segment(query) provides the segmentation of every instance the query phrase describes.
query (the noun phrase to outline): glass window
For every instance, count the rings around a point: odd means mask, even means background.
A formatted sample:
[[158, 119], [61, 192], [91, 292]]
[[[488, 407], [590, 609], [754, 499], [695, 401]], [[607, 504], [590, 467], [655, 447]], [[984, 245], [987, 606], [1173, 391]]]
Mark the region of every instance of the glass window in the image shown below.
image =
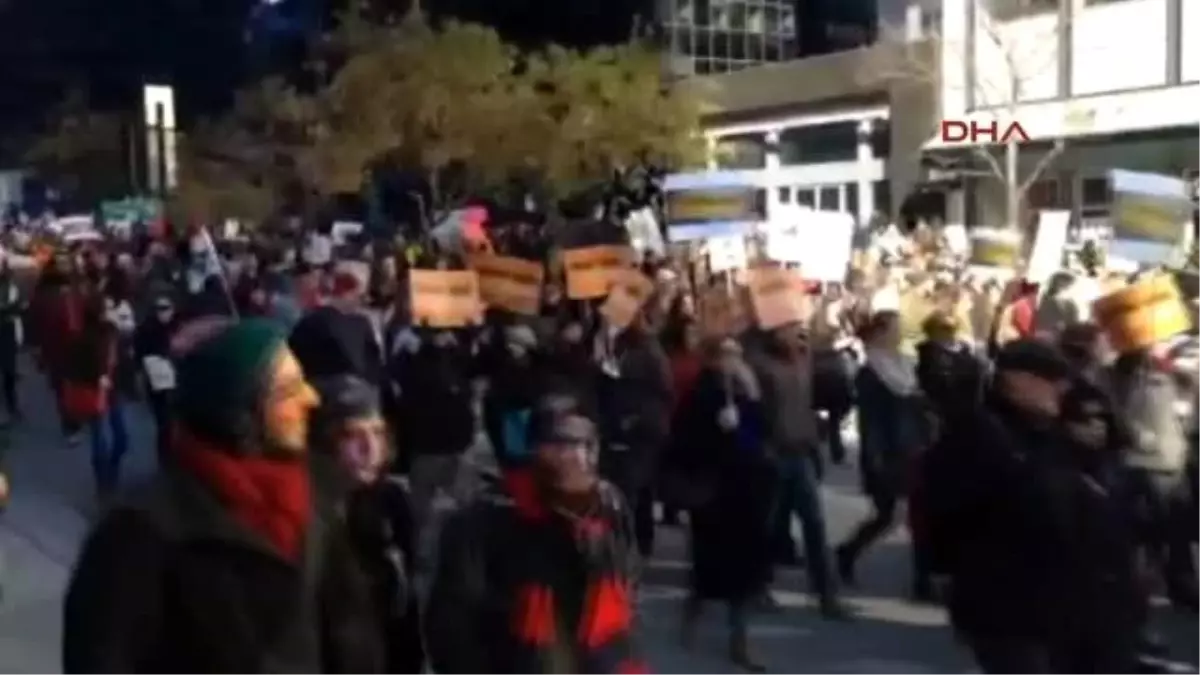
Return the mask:
[[1051, 179], [1037, 181], [1030, 186], [1026, 196], [1027, 207], [1035, 209], [1050, 208], [1055, 208], [1060, 206], [1062, 201], [1060, 198], [1058, 181]]
[[761, 134], [739, 134], [725, 137], [715, 140], [715, 149], [718, 167], [722, 169], [757, 169], [765, 167], [766, 153], [765, 135]]
[[694, 55], [701, 59], [712, 57], [711, 32], [704, 29], [696, 29], [693, 34], [693, 43]]
[[824, 211], [841, 211], [840, 188], [836, 186], [820, 187], [818, 208]]
[[712, 73], [724, 73], [730, 71], [730, 62], [726, 59], [713, 59], [712, 66]]
[[883, 119], [878, 119], [873, 121], [869, 142], [871, 147], [872, 156], [875, 158], [886, 158], [890, 157], [891, 136], [890, 133], [890, 124], [889, 120]]
[[766, 30], [765, 17], [765, 8], [760, 5], [748, 5], [746, 9], [746, 30], [752, 33], [762, 34]]
[[769, 38], [765, 40], [763, 56], [764, 60], [768, 62], [775, 62], [783, 60], [782, 51], [778, 42]]
[[747, 18], [746, 4], [738, 2], [732, 5], [729, 10], [729, 26], [732, 30], [741, 32], [746, 30]]
[[1083, 206], [1091, 206], [1108, 205], [1111, 200], [1109, 192], [1109, 182], [1107, 178], [1101, 177], [1083, 178], [1081, 182], [1081, 201]]
[[699, 75], [705, 75], [711, 73], [711, 60], [707, 59], [697, 59], [695, 62], [695, 72]]
[[802, 206], [813, 207], [815, 204], [815, 194], [813, 189], [805, 188], [797, 188], [795, 195], [795, 204]]
[[796, 40], [793, 38], [788, 38], [781, 41], [781, 55], [779, 60], [788, 60], [797, 55], [797, 51]]
[[730, 38], [731, 44], [731, 58], [742, 61], [747, 60], [746, 39], [746, 34], [731, 34]]
[[779, 9], [775, 6], [768, 4], [763, 8], [764, 30], [763, 32], [767, 34], [776, 34], [780, 29], [780, 20]]
[[990, 0], [990, 14], [993, 19], [1001, 21], [1032, 15], [1055, 12], [1059, 9], [1060, 0]]
[[695, 19], [694, 6], [691, 0], [676, 0], [674, 19], [677, 23], [692, 25]]
[[796, 26], [794, 9], [789, 6], [780, 7], [779, 28], [781, 33], [793, 37], [796, 33]]
[[843, 210], [858, 219], [859, 204], [858, 183], [847, 183], [843, 185], [844, 195], [844, 206]]
[[727, 32], [717, 31], [714, 35], [712, 56], [716, 59], [726, 59], [730, 58], [730, 36]]
[[851, 121], [831, 123], [787, 129], [780, 134], [780, 164], [788, 165], [848, 161], [853, 161], [857, 158], [858, 138], [858, 121]]
[[753, 61], [762, 61], [764, 57], [764, 40], [762, 34], [753, 33], [745, 35], [746, 41], [746, 50], [747, 58]]
[[782, 186], [777, 189], [778, 201], [782, 204], [788, 204], [791, 202], [792, 192], [790, 187], [786, 186]]
[[[873, 183], [872, 187], [874, 206], [874, 211], [890, 216], [892, 209], [890, 182], [886, 180], [880, 180]], [[970, 194], [974, 191], [968, 191]]]
[[725, 6], [712, 6], [710, 9], [710, 26], [715, 29], [728, 29], [730, 24], [729, 9]]

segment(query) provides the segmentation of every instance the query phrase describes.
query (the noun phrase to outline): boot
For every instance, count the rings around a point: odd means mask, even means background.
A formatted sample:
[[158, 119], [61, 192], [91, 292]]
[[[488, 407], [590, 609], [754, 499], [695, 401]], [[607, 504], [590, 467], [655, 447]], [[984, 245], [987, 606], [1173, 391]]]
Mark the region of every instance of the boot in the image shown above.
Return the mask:
[[689, 650], [694, 646], [696, 627], [703, 610], [703, 601], [695, 596], [690, 596], [684, 603], [681, 617], [680, 634], [680, 643], [682, 647]]
[[749, 646], [748, 631], [744, 611], [737, 608], [731, 608], [731, 619], [729, 649], [729, 659], [736, 666], [748, 673], [766, 673], [766, 667], [751, 656]]
[[823, 618], [834, 621], [850, 621], [853, 617], [849, 611], [836, 595], [828, 594], [822, 596], [819, 604], [820, 612]]
[[846, 544], [842, 544], [835, 549], [834, 554], [835, 563], [838, 575], [844, 585], [852, 587], [855, 585], [855, 574], [856, 552]]

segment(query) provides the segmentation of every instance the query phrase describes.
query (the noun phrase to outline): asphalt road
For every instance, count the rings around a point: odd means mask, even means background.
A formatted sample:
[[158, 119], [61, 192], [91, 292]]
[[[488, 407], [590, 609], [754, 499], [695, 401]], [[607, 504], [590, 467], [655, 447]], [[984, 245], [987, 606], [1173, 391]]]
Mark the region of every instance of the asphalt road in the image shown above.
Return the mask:
[[[52, 401], [43, 379], [27, 370], [21, 385], [27, 419], [13, 433], [13, 445], [8, 457], [13, 496], [9, 510], [0, 516], [0, 673], [60, 672], [61, 600], [69, 570], [95, 508], [86, 446], [68, 447], [58, 432]], [[860, 563], [858, 588], [847, 591], [846, 598], [857, 618], [847, 623], [820, 620], [804, 587], [803, 573], [785, 570], [774, 587], [784, 611], [754, 617], [751, 633], [754, 646], [771, 672], [813, 672], [962, 673], [973, 667], [965, 652], [955, 644], [941, 608], [911, 604], [906, 598], [908, 573], [906, 545], [902, 531], [871, 552]], [[645, 637], [653, 670], [664, 673], [720, 673], [732, 670], [723, 657], [726, 635], [724, 608], [712, 607], [702, 621], [694, 648], [690, 652], [678, 646], [678, 620], [686, 572], [686, 548], [681, 530], [662, 527], [659, 546], [641, 602]], [[830, 532], [839, 539], [868, 509], [858, 495], [851, 470], [837, 469], [828, 480], [823, 494]], [[135, 405], [129, 417], [134, 444], [125, 466], [129, 476], [154, 470], [150, 417], [141, 405]], [[1163, 611], [1158, 619], [1180, 658], [1197, 663], [1197, 621]]]

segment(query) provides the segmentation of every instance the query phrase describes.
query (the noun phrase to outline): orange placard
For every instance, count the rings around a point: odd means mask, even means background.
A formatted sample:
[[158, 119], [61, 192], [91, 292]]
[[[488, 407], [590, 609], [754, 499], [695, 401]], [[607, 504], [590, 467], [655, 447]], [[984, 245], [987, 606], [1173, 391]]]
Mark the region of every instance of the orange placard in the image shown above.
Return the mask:
[[610, 290], [606, 299], [598, 310], [611, 326], [621, 329], [628, 327], [652, 295], [654, 288], [653, 282], [636, 270], [624, 269], [616, 272], [613, 276]]
[[411, 270], [409, 280], [411, 310], [414, 324], [437, 328], [457, 328], [481, 323], [483, 306], [480, 297], [478, 276], [474, 270]]
[[1157, 276], [1146, 279], [1100, 298], [1093, 303], [1092, 312], [1095, 321], [1104, 331], [1110, 347], [1120, 354], [1150, 347], [1156, 343], [1191, 329], [1190, 314], [1173, 279], [1168, 276]]
[[627, 246], [611, 245], [604, 245], [575, 249], [570, 249], [563, 252], [563, 261], [567, 284], [567, 294], [569, 298], [580, 300], [602, 298], [607, 296], [617, 274], [631, 267], [635, 259], [633, 250]]
[[537, 316], [540, 312], [544, 270], [540, 262], [526, 260], [518, 258], [482, 253], [469, 256], [469, 263], [478, 275], [480, 298], [489, 306], [528, 316]]
[[778, 268], [754, 268], [747, 275], [747, 285], [757, 325], [764, 330], [770, 330], [791, 323], [807, 321], [809, 304], [806, 286], [798, 271]]

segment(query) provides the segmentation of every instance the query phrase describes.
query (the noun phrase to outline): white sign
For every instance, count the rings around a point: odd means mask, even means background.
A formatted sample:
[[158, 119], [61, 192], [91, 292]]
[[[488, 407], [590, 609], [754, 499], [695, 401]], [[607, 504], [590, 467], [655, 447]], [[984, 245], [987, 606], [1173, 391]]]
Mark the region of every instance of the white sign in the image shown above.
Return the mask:
[[343, 245], [352, 237], [358, 236], [364, 229], [363, 223], [358, 221], [334, 221], [331, 226], [331, 237], [336, 245]]
[[845, 281], [846, 272], [851, 260], [855, 225], [854, 217], [848, 213], [817, 211], [805, 208], [797, 208], [793, 213], [793, 219], [785, 225], [774, 220], [768, 227], [766, 252], [768, 257], [781, 262], [799, 263], [801, 276], [808, 281], [832, 282], [839, 283]]
[[638, 252], [647, 251], [652, 252], [659, 256], [664, 256], [666, 252], [665, 243], [660, 225], [651, 207], [645, 207], [629, 214], [625, 221], [624, 226], [630, 237], [630, 243]]
[[1067, 240], [1071, 212], [1063, 210], [1041, 210], [1035, 239], [1026, 268], [1025, 277], [1029, 282], [1041, 284], [1049, 280], [1052, 275], [1061, 270], [1063, 257]]
[[143, 365], [151, 391], [157, 392], [173, 390], [176, 386], [175, 372], [172, 363], [165, 357], [151, 355], [143, 357]]
[[333, 242], [330, 237], [318, 234], [312, 234], [308, 240], [303, 255], [304, 261], [311, 265], [320, 266], [328, 264], [332, 260], [333, 252]]
[[707, 240], [705, 245], [709, 261], [711, 271], [715, 273], [747, 268], [748, 264], [745, 243], [742, 237], [721, 237]]

